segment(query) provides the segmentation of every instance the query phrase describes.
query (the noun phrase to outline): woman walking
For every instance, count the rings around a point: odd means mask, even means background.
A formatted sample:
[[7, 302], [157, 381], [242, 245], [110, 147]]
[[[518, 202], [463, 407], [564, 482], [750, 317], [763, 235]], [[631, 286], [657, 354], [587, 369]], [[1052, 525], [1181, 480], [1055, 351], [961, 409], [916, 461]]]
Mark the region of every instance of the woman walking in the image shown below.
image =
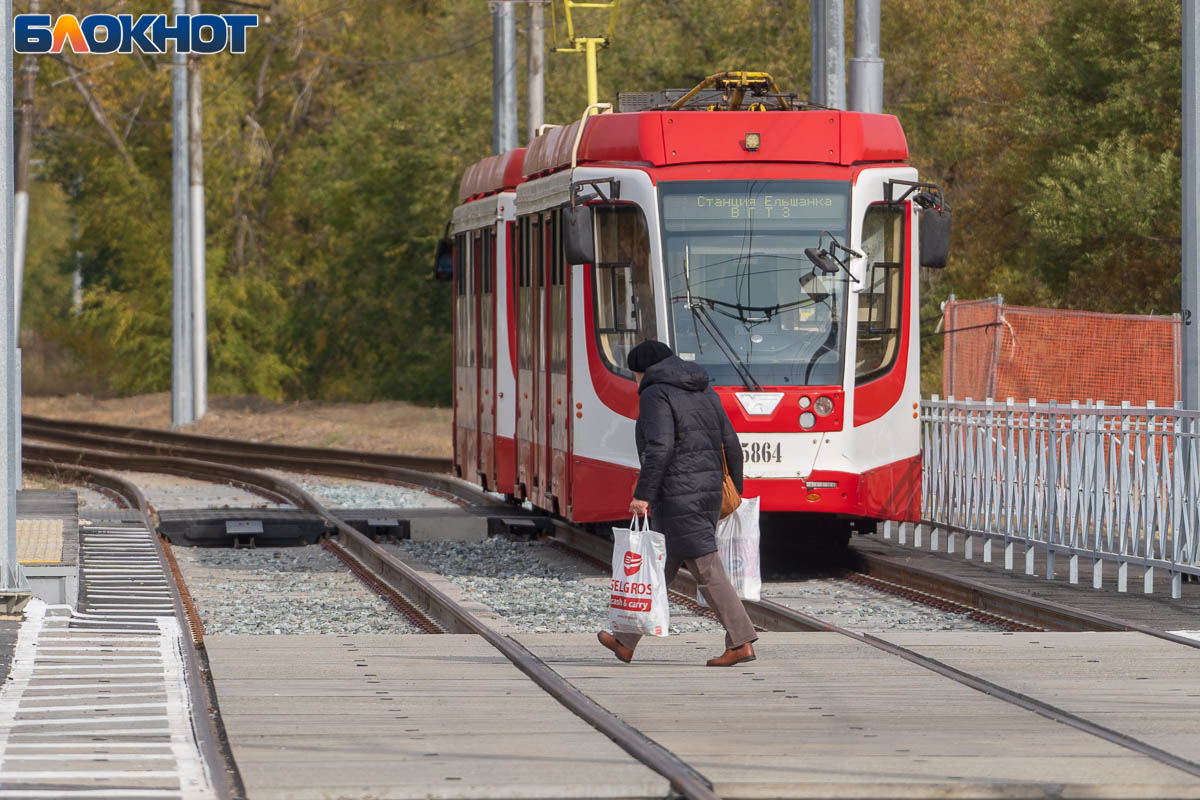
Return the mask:
[[[636, 425], [636, 441], [641, 470], [629, 511], [639, 517], [651, 512], [655, 529], [663, 533], [666, 541], [665, 580], [670, 585], [681, 565], [686, 565], [697, 581], [699, 590], [726, 630], [724, 654], [706, 661], [708, 666], [728, 666], [756, 659], [752, 642], [757, 640], [755, 630], [723, 567], [717, 552], [715, 532], [721, 505], [724, 463], [738, 490], [742, 492], [742, 451], [737, 437], [716, 393], [710, 388], [708, 375], [700, 366], [678, 359], [667, 345], [656, 341], [644, 341], [629, 352], [626, 363], [638, 381], [639, 413]], [[640, 634], [601, 631], [597, 639], [623, 662], [631, 662]]]

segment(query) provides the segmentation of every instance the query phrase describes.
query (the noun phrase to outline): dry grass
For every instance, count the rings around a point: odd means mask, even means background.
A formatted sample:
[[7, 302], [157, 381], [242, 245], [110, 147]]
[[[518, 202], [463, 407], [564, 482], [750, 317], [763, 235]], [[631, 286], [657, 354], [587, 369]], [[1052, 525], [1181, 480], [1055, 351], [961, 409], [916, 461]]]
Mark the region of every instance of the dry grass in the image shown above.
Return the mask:
[[[186, 428], [187, 432], [257, 441], [415, 455], [448, 457], [452, 455], [452, 410], [429, 408], [398, 401], [388, 401], [364, 404], [346, 403], [276, 403], [253, 396], [211, 397], [209, 413], [197, 423]], [[170, 427], [170, 393], [159, 393], [125, 398], [102, 399], [80, 394], [58, 397], [23, 397], [23, 413], [48, 417], [165, 429]]]
[[22, 391], [30, 395], [53, 395], [80, 392], [99, 393], [101, 389], [99, 383], [83, 369], [78, 359], [70, 350], [51, 340], [47, 340], [31, 330], [23, 330], [21, 338], [21, 373]]

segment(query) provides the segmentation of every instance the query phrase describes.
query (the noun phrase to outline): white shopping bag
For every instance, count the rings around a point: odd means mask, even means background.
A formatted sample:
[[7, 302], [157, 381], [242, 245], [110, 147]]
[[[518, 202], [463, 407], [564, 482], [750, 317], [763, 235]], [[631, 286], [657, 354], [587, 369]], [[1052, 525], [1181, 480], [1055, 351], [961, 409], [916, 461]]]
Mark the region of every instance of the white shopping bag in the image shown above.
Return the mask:
[[669, 610], [665, 577], [665, 537], [660, 533], [649, 530], [649, 519], [635, 517], [628, 528], [613, 528], [612, 584], [609, 614], [612, 631], [659, 636], [668, 636]]
[[[761, 592], [759, 506], [760, 498], [742, 498], [742, 504], [728, 516], [718, 522], [716, 533], [717, 551], [727, 574], [739, 598], [746, 600], [757, 601], [761, 599]], [[703, 606], [708, 605], [698, 591], [696, 601]]]

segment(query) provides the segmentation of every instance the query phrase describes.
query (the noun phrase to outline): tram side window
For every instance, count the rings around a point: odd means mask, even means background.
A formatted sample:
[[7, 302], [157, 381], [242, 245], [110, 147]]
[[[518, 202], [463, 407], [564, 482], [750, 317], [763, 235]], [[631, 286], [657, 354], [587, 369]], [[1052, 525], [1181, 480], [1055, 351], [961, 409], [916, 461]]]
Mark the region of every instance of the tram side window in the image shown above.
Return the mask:
[[468, 311], [466, 297], [466, 278], [470, 260], [467, 247], [467, 235], [458, 233], [455, 238], [455, 317], [456, 335], [455, 339], [456, 351], [455, 361], [458, 366], [464, 366], [466, 362], [465, 352], [467, 347], [466, 336], [467, 315]]
[[518, 332], [518, 363], [520, 369], [532, 369], [532, 317], [531, 277], [533, 253], [536, 248], [536, 233], [528, 216], [521, 220], [521, 251], [517, 272], [518, 290], [517, 294]]
[[494, 322], [493, 290], [496, 256], [496, 239], [494, 230], [488, 229], [483, 233], [483, 252], [480, 281], [480, 357], [480, 367], [490, 370], [493, 366], [493, 334]]
[[550, 340], [550, 371], [557, 374], [565, 374], [567, 365], [567, 333], [566, 310], [565, 265], [561, 231], [561, 212], [556, 210], [552, 217], [552, 234], [550, 276], [550, 321], [548, 333]]
[[867, 257], [866, 285], [859, 295], [857, 335], [856, 383], [863, 383], [881, 375], [894, 365], [899, 348], [904, 289], [904, 208], [884, 205], [870, 207], [863, 220], [863, 249]]
[[597, 209], [595, 219], [597, 235], [597, 262], [594, 268], [594, 293], [596, 332], [599, 350], [608, 368], [617, 374], [633, 377], [625, 365], [628, 351], [642, 340], [658, 338], [651, 276], [649, 236], [644, 216], [639, 208], [632, 206], [606, 206]]
[[467, 277], [466, 319], [464, 343], [466, 347], [464, 365], [472, 368], [476, 367], [477, 351], [477, 334], [478, 328], [477, 307], [479, 288], [479, 279], [482, 262], [482, 243], [483, 235], [481, 231], [475, 231], [471, 233], [472, 245], [471, 262]]

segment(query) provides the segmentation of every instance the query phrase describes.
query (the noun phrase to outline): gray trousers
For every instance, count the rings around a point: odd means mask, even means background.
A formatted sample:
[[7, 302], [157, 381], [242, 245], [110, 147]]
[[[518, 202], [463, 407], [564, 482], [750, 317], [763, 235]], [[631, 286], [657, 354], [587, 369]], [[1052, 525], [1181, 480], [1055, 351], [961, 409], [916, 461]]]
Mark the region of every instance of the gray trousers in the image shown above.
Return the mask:
[[[725, 643], [727, 649], [739, 647], [745, 643], [757, 640], [757, 634], [741, 600], [737, 595], [725, 571], [716, 551], [695, 558], [678, 561], [668, 560], [665, 564], [665, 579], [668, 586], [674, 580], [681, 565], [685, 565], [696, 579], [700, 592], [726, 630]], [[634, 650], [642, 637], [639, 633], [615, 632], [614, 636], [624, 646]]]

